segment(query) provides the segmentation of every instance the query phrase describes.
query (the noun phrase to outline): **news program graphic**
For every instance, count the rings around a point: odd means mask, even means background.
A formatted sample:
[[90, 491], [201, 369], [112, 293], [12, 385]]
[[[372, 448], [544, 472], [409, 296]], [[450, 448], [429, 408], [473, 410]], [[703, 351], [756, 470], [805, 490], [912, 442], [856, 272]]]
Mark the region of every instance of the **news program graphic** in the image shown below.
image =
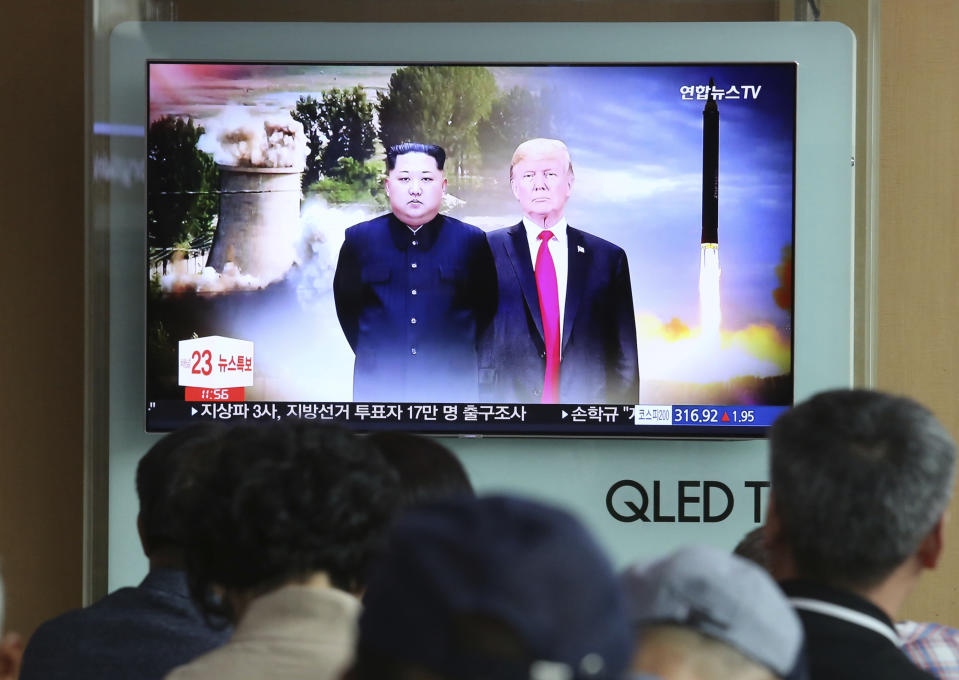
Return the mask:
[[[739, 414], [738, 407], [785, 407], [792, 403], [792, 301], [796, 68], [794, 64], [729, 64], [572, 66], [201, 63], [150, 63], [147, 180], [148, 329], [147, 400], [161, 406], [148, 414], [148, 427], [168, 428], [179, 418], [173, 410], [163, 417], [163, 404], [184, 406], [184, 388], [242, 389], [246, 403], [276, 404], [276, 418], [330, 409], [337, 420], [367, 428], [362, 410], [395, 405], [400, 412], [377, 423], [419, 422], [425, 430], [516, 433], [575, 432], [584, 425], [561, 413], [618, 406], [616, 423], [594, 422], [615, 434], [684, 433], [726, 428], [749, 430], [749, 422], [701, 424], [675, 416], [675, 408], [715, 407]], [[509, 186], [509, 161], [518, 143], [537, 137], [560, 139], [569, 147], [575, 180], [565, 213], [568, 224], [616, 244], [626, 251], [632, 288], [640, 379], [639, 403], [671, 413], [669, 420], [639, 417], [630, 405], [524, 405], [524, 417], [485, 421], [474, 414], [510, 405], [466, 404], [435, 404], [436, 420], [417, 420], [400, 394], [380, 405], [353, 401], [354, 356], [336, 316], [331, 285], [346, 228], [390, 212], [383, 185], [386, 147], [409, 140], [439, 144], [447, 151], [447, 189], [440, 211], [487, 232], [518, 223], [522, 215]], [[257, 345], [257, 381], [228, 388], [181, 383], [180, 342], [212, 338], [242, 338]], [[370, 277], [377, 268], [373, 262], [360, 275]], [[450, 378], [437, 371], [438, 385]]]
[[254, 385], [254, 347], [253, 342], [218, 336], [212, 336], [179, 341], [178, 384], [185, 388], [184, 401], [244, 401], [246, 387]]

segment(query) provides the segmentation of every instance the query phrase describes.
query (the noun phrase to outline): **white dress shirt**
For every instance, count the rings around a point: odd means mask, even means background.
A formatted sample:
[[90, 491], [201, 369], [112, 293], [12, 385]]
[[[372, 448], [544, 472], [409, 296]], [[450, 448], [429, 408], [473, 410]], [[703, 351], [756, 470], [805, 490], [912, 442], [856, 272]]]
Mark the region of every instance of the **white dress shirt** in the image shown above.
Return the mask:
[[[559, 304], [560, 338], [562, 338], [565, 312], [565, 305], [568, 275], [568, 251], [567, 222], [565, 217], [561, 217], [549, 230], [554, 234], [547, 245], [552, 258], [556, 272], [558, 297]], [[540, 245], [539, 234], [545, 229], [540, 225], [536, 224], [524, 215], [523, 221], [530, 250], [532, 264], [535, 272], [536, 261]]]

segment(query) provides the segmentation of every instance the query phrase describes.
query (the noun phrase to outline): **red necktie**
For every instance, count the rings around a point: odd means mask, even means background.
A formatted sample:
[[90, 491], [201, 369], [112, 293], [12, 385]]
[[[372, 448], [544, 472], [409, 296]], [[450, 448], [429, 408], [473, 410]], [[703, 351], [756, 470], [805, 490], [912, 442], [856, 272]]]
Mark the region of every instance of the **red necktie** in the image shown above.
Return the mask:
[[560, 337], [560, 322], [557, 278], [555, 266], [547, 244], [554, 235], [550, 230], [543, 230], [538, 236], [540, 243], [536, 258], [535, 271], [546, 351], [546, 368], [541, 403], [559, 403]]

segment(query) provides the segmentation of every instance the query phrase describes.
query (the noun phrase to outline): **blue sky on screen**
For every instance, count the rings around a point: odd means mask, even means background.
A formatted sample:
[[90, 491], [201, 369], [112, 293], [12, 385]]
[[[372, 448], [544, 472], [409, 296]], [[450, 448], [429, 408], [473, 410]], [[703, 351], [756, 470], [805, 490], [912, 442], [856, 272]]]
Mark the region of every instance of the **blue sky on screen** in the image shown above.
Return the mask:
[[562, 84], [560, 136], [569, 144], [578, 180], [568, 207], [570, 222], [624, 246], [629, 256], [637, 311], [650, 311], [665, 321], [676, 316], [689, 325], [696, 325], [701, 224], [703, 100], [682, 100], [681, 86], [706, 84], [712, 76], [719, 90], [737, 86], [742, 97], [742, 85], [762, 86], [756, 99], [719, 100], [720, 132], [719, 233], [722, 282], [724, 327], [734, 330], [762, 320], [784, 328], [789, 316], [777, 308], [770, 293], [779, 285], [775, 272], [784, 247], [792, 244], [794, 112], [794, 78], [792, 65], [756, 66], [600, 67], [551, 68], [549, 77]]

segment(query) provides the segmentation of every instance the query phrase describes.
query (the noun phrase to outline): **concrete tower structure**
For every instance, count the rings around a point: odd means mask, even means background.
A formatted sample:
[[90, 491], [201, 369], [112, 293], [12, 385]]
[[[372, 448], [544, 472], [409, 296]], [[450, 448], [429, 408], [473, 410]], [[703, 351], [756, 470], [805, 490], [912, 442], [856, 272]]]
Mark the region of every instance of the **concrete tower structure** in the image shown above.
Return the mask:
[[221, 193], [219, 219], [207, 265], [222, 273], [224, 265], [232, 261], [242, 273], [254, 276], [264, 285], [282, 278], [293, 264], [295, 256], [293, 236], [299, 222], [301, 186], [301, 170], [292, 168], [242, 167], [220, 165]]

